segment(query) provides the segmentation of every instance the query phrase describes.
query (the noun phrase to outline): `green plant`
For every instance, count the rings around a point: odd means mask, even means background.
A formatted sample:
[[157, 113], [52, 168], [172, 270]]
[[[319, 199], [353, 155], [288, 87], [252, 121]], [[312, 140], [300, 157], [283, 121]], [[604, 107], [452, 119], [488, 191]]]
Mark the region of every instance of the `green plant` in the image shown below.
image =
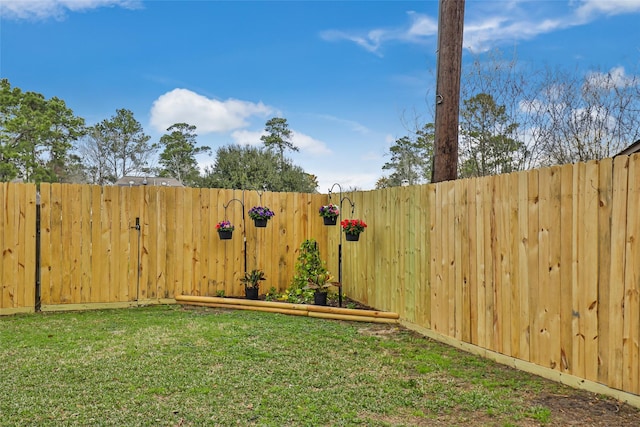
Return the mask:
[[240, 280], [244, 285], [246, 290], [252, 288], [258, 289], [259, 287], [260, 281], [267, 280], [264, 276], [265, 273], [261, 270], [255, 269], [249, 272], [245, 272], [245, 275]]
[[279, 295], [275, 286], [271, 286], [265, 296], [265, 300], [268, 301], [274, 301], [278, 299]]
[[216, 290], [216, 293], [215, 293], [217, 297], [224, 297], [225, 295], [225, 291], [223, 290]]
[[305, 289], [310, 289], [317, 293], [326, 293], [330, 287], [335, 286], [340, 286], [340, 283], [333, 281], [333, 278], [329, 272], [327, 272], [312, 276], [308, 280], [307, 285], [305, 285]]
[[327, 273], [324, 262], [321, 258], [317, 241], [314, 239], [307, 239], [301, 244], [295, 268], [295, 273], [292, 284], [292, 289], [304, 289], [307, 285], [310, 278]]

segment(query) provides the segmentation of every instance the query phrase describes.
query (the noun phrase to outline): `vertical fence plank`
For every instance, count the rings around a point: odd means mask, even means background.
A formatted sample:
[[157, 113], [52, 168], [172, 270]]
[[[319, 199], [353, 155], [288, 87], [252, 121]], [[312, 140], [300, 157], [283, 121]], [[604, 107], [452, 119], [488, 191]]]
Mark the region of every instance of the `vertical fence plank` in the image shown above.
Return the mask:
[[[619, 156], [614, 160], [613, 171], [613, 191], [611, 205], [611, 265], [609, 282], [611, 286], [609, 293], [608, 309], [609, 317], [609, 342], [601, 341], [602, 348], [608, 348], [608, 383], [612, 388], [623, 389], [623, 382], [624, 360], [623, 351], [624, 347], [623, 340], [625, 329], [624, 308], [626, 300], [625, 287], [625, 264], [627, 241], [627, 209], [629, 158], [625, 156]], [[635, 208], [632, 213], [635, 217]]]
[[511, 290], [513, 286], [511, 256], [511, 243], [513, 239], [510, 226], [511, 214], [510, 202], [511, 198], [510, 187], [510, 175], [502, 175], [498, 177], [499, 187], [499, 195], [500, 199], [499, 208], [498, 236], [499, 260], [501, 278], [500, 285], [500, 320], [499, 318], [501, 337], [501, 352], [508, 355], [512, 354], [511, 327], [511, 319], [518, 313], [512, 311], [512, 294]]
[[547, 300], [548, 313], [546, 321], [549, 338], [549, 348], [550, 359], [547, 366], [553, 369], [561, 370], [561, 337], [560, 324], [561, 320], [560, 316], [561, 292], [560, 290], [561, 247], [562, 224], [561, 219], [561, 200], [562, 180], [561, 169], [558, 167], [551, 167], [550, 172], [549, 219], [548, 224], [549, 228], [549, 232], [548, 281], [548, 295], [540, 295]]
[[495, 302], [495, 247], [496, 243], [495, 224], [494, 189], [495, 191], [494, 177], [484, 177], [484, 191], [483, 195], [484, 203], [483, 218], [484, 222], [483, 226], [484, 236], [484, 273], [485, 277], [484, 282], [484, 291], [486, 338], [487, 348], [496, 351], [496, 322], [495, 313], [496, 307]]
[[528, 261], [529, 325], [530, 351], [531, 361], [537, 364], [541, 364], [540, 355], [540, 342], [536, 319], [539, 314], [540, 301], [539, 298], [539, 273], [538, 275], [539, 256], [539, 172], [536, 170], [530, 172], [528, 182]]
[[432, 293], [432, 328], [436, 331], [442, 333], [446, 333], [445, 325], [443, 323], [443, 296], [444, 292], [443, 287], [443, 265], [444, 261], [443, 238], [444, 231], [443, 210], [443, 193], [444, 189], [443, 185], [433, 186], [435, 203], [432, 208], [432, 240], [433, 249], [431, 255], [432, 263], [432, 285], [431, 289]]
[[598, 281], [599, 273], [598, 250], [599, 245], [598, 220], [599, 200], [598, 196], [599, 180], [599, 161], [589, 161], [586, 166], [584, 202], [584, 238], [582, 246], [584, 250], [583, 264], [581, 269], [584, 273], [584, 280], [581, 280], [585, 286], [584, 290], [581, 294], [581, 303], [580, 312], [584, 319], [585, 364], [586, 378], [593, 381], [598, 381]]
[[111, 210], [109, 214], [110, 220], [110, 242], [111, 246], [110, 253], [110, 275], [111, 279], [108, 285], [110, 289], [110, 295], [109, 302], [119, 302], [123, 301], [121, 292], [120, 275], [120, 271], [126, 267], [121, 266], [120, 262], [121, 258], [121, 249], [120, 241], [123, 225], [120, 220], [120, 187], [114, 186], [109, 187], [109, 196], [111, 201], [110, 206]]
[[[218, 238], [212, 230], [211, 219], [211, 202], [210, 198], [211, 190], [203, 188], [199, 190], [200, 216], [200, 222], [201, 230], [198, 236], [201, 249], [200, 260], [201, 270], [199, 276], [202, 290], [205, 295], [215, 295], [215, 285], [210, 284], [210, 268], [213, 261], [210, 259], [211, 255], [211, 249], [213, 244], [212, 237]], [[213, 227], [216, 227], [214, 222]]]
[[66, 202], [68, 206], [68, 213], [71, 218], [71, 229], [69, 235], [69, 240], [66, 241], [69, 247], [70, 263], [70, 277], [71, 301], [76, 302], [81, 300], [82, 283], [81, 282], [82, 277], [81, 271], [82, 243], [82, 193], [80, 185], [73, 184], [67, 186], [68, 194]]
[[193, 277], [193, 218], [192, 214], [194, 209], [193, 204], [193, 199], [192, 192], [195, 190], [190, 188], [186, 188], [182, 190], [183, 196], [183, 214], [184, 218], [183, 237], [182, 253], [181, 257], [183, 261], [182, 268], [182, 275], [183, 291], [189, 295], [201, 295], [194, 282]]
[[599, 265], [598, 272], [598, 287], [597, 291], [598, 305], [597, 311], [598, 321], [598, 381], [604, 384], [608, 383], [609, 358], [611, 353], [610, 340], [612, 314], [610, 301], [611, 293], [610, 273], [611, 269], [611, 235], [612, 231], [611, 227], [613, 170], [613, 159], [605, 159], [600, 161], [599, 168], [598, 197], [598, 248], [597, 261]]
[[573, 258], [574, 214], [574, 190], [573, 165], [566, 165], [561, 167], [561, 186], [560, 215], [561, 226], [560, 259], [560, 336], [561, 343], [560, 354], [561, 368], [562, 372], [572, 372], [573, 362], [573, 324], [574, 320], [573, 311], [573, 279], [574, 271]]
[[640, 328], [640, 250], [638, 243], [640, 236], [640, 217], [637, 213], [637, 209], [640, 204], [640, 155], [636, 154], [629, 159], [627, 216], [624, 285], [625, 291], [624, 306], [623, 347], [623, 388], [636, 394], [640, 393], [639, 373], [640, 355], [639, 340]]
[[0, 307], [15, 308], [18, 304], [16, 291], [18, 284], [18, 278], [16, 266], [17, 262], [18, 224], [19, 210], [16, 198], [16, 185], [9, 183], [0, 183], [1, 186], [0, 193], [2, 204], [2, 219], [0, 222], [3, 223], [1, 230], [2, 234], [1, 247], [2, 251], [0, 285]]
[[479, 269], [479, 260], [478, 251], [480, 245], [478, 239], [478, 218], [477, 213], [480, 209], [478, 206], [479, 201], [477, 195], [477, 180], [471, 178], [468, 182], [468, 207], [467, 211], [468, 223], [469, 270], [469, 298], [470, 308], [469, 312], [470, 320], [470, 344], [479, 345], [479, 326], [478, 322], [479, 318], [478, 294], [480, 286], [478, 273]]
[[459, 237], [456, 241], [456, 257], [458, 261], [458, 267], [457, 274], [461, 287], [460, 301], [456, 312], [459, 319], [461, 332], [458, 338], [467, 343], [471, 341], [471, 306], [470, 283], [470, 245], [469, 222], [469, 179], [456, 182], [457, 194], [456, 199], [457, 201], [456, 214], [459, 217], [457, 222], [460, 229]]
[[535, 347], [537, 356], [535, 362], [548, 368], [551, 360], [551, 350], [550, 319], [551, 314], [548, 297], [550, 293], [549, 272], [550, 264], [550, 239], [549, 235], [551, 226], [550, 217], [550, 190], [551, 168], [539, 169], [538, 179], [539, 191], [537, 240], [538, 238], [538, 273], [537, 294], [534, 300], [538, 303], [533, 314], [532, 343]]
[[62, 217], [63, 213], [62, 206], [62, 185], [54, 183], [51, 187], [51, 227], [52, 231], [51, 238], [51, 254], [52, 258], [51, 269], [51, 303], [58, 304], [68, 302], [66, 295], [63, 295], [63, 270], [64, 266], [63, 255], [63, 224]]
[[519, 181], [521, 173], [513, 173], [508, 175], [507, 186], [507, 192], [510, 196], [508, 218], [510, 231], [510, 270], [511, 274], [508, 281], [510, 293], [509, 295], [510, 305], [510, 341], [511, 355], [517, 358], [522, 358], [520, 354], [521, 325], [521, 304], [522, 280], [519, 274], [520, 262], [520, 250], [521, 246], [519, 206], [521, 196], [518, 191], [519, 187]]

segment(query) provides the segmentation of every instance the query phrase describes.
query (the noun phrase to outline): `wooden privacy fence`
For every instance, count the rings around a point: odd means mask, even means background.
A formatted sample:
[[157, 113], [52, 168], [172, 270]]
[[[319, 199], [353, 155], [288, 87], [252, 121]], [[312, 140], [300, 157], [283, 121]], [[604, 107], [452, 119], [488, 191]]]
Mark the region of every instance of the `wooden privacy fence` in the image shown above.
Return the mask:
[[353, 197], [369, 226], [360, 242], [344, 249], [344, 280], [357, 300], [383, 310], [398, 312], [407, 323], [421, 327], [459, 343], [466, 343], [542, 367], [640, 395], [640, 307], [639, 303], [640, 275], [640, 155], [483, 178], [358, 193]]
[[[291, 284], [298, 248], [304, 239], [313, 238], [318, 240], [321, 250], [326, 252], [326, 233], [316, 211], [327, 197], [322, 195], [283, 193], [263, 193], [235, 190], [158, 187], [132, 187], [42, 184], [40, 188], [41, 230], [41, 298], [43, 310], [53, 309], [57, 306], [99, 303], [122, 303], [171, 300], [178, 294], [212, 296], [221, 291], [226, 295], [243, 295], [243, 288], [239, 280], [245, 271], [243, 233], [247, 240], [247, 269], [259, 268], [265, 271], [267, 279], [262, 285], [263, 292], [273, 286], [282, 291]], [[246, 212], [259, 203], [272, 209], [276, 213], [266, 228], [256, 228]], [[214, 226], [224, 219], [230, 220], [236, 226], [232, 240], [220, 240]], [[139, 218], [140, 230], [136, 230], [136, 218]], [[243, 209], [246, 221], [243, 228]]]
[[[152, 187], [131, 188], [41, 184], [41, 296], [43, 309], [94, 303], [122, 303], [171, 300], [177, 294], [213, 296], [220, 290], [231, 296], [241, 294], [240, 275], [244, 270], [242, 233], [247, 233], [247, 267], [265, 269], [268, 280], [264, 287], [286, 288], [292, 279], [298, 246], [305, 238], [316, 238], [331, 273], [338, 274], [338, 246], [341, 241], [343, 291], [351, 298], [381, 310], [397, 312], [403, 322], [461, 346], [477, 348], [540, 368], [540, 373], [558, 373], [557, 379], [576, 378], [618, 390], [640, 396], [640, 214], [640, 155], [483, 178], [347, 194], [355, 204], [354, 214], [344, 205], [342, 218], [361, 218], [369, 225], [359, 242], [347, 242], [340, 238], [339, 227], [324, 227], [316, 210], [330, 201], [326, 195], [264, 193], [226, 190]], [[29, 185], [3, 184], [0, 188], [3, 211], [0, 232], [2, 247], [0, 313], [25, 307], [32, 311], [35, 256], [35, 188]], [[244, 212], [260, 202], [277, 212], [265, 229], [256, 229], [248, 217], [243, 231], [241, 204], [229, 201], [244, 198]], [[232, 241], [219, 241], [214, 224], [223, 219], [230, 219], [237, 227]], [[141, 232], [135, 229], [135, 218], [140, 218]]]
[[10, 314], [34, 310], [35, 302], [36, 230], [36, 186], [29, 184], [20, 184], [0, 183], [0, 203], [1, 207], [0, 228], [0, 314]]

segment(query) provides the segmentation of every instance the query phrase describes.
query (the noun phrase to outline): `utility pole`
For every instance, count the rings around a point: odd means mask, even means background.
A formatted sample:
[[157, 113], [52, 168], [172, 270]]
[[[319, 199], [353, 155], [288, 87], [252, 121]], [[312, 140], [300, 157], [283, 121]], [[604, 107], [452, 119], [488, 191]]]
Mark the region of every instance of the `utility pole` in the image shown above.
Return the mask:
[[465, 0], [439, 0], [439, 14], [436, 93], [435, 127], [434, 166], [432, 172], [432, 182], [438, 182], [457, 179], [458, 149], [458, 138], [460, 87]]

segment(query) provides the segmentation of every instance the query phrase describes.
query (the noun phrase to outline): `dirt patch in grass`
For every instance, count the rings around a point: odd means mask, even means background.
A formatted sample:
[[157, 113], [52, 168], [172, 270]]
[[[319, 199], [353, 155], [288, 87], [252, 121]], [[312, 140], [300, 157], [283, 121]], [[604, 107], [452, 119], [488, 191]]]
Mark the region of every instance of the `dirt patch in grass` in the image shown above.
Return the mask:
[[606, 426], [635, 427], [640, 426], [640, 411], [635, 408], [614, 399], [578, 390], [569, 389], [565, 393], [557, 394], [542, 392], [530, 397], [532, 403], [548, 408], [551, 412], [551, 417], [554, 421], [545, 425], [560, 426]]
[[[425, 417], [421, 414], [408, 414], [401, 416], [371, 418], [394, 425], [430, 426], [437, 427], [441, 426], [462, 425], [474, 427], [515, 425], [523, 427], [536, 426], [542, 426], [567, 427], [571, 426], [590, 427], [640, 427], [640, 410], [616, 399], [561, 385], [545, 379], [540, 379], [552, 388], [557, 388], [561, 391], [557, 393], [546, 391], [524, 393], [524, 404], [531, 408], [527, 418], [520, 419], [517, 424], [504, 424], [504, 420], [497, 420], [480, 411], [470, 412], [443, 411], [444, 413]], [[398, 325], [367, 324], [358, 329], [360, 334], [387, 339], [398, 333], [408, 333], [413, 334], [419, 339], [432, 340]], [[496, 368], [508, 372], [514, 369], [500, 365]]]

